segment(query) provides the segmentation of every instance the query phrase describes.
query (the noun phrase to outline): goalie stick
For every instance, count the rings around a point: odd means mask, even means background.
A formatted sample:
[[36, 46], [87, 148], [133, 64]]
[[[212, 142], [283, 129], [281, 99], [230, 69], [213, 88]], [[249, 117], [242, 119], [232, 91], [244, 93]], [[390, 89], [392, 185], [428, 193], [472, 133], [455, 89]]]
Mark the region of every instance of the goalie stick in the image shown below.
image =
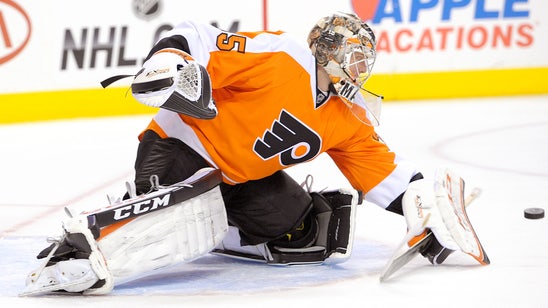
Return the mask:
[[[407, 246], [409, 241], [413, 238], [416, 230], [418, 229], [422, 229], [428, 221], [429, 217], [428, 215], [421, 224], [416, 226], [409, 230], [409, 231], [400, 244], [393, 255], [389, 260], [383, 270], [379, 278], [380, 282], [386, 281], [390, 276], [412, 260], [419, 254], [421, 249], [427, 245], [431, 237], [435, 235], [430, 231], [423, 238], [408, 249], [402, 252], [403, 249]], [[464, 204], [465, 208], [481, 194], [481, 189], [476, 187], [465, 200]], [[485, 254], [482, 259], [479, 259], [474, 256], [475, 259], [482, 264], [489, 264], [489, 260]]]

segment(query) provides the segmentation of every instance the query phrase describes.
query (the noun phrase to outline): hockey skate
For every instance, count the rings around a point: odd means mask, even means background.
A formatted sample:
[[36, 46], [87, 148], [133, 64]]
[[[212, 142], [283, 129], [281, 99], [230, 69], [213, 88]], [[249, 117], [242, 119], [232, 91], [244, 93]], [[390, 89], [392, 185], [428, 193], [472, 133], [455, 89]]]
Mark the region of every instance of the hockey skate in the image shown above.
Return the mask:
[[88, 222], [85, 216], [72, 217], [63, 225], [64, 233], [61, 238], [38, 254], [38, 259], [44, 259], [42, 265], [28, 275], [26, 282], [26, 290], [19, 295], [26, 296], [43, 294], [56, 291], [79, 292], [86, 294], [102, 294], [110, 292], [113, 286], [113, 280], [107, 267], [104, 257], [98, 249], [94, 236], [88, 226]]

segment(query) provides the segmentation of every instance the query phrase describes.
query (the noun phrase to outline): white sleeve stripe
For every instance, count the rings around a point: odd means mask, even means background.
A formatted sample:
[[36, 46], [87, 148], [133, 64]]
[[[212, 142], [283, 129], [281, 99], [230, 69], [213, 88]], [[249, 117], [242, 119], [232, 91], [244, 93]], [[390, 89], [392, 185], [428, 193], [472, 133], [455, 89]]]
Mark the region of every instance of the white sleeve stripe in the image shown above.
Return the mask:
[[387, 177], [365, 195], [365, 200], [386, 209], [390, 204], [394, 200], [407, 189], [407, 187], [411, 178], [418, 173], [413, 164], [396, 156], [395, 162], [397, 163], [396, 169]]

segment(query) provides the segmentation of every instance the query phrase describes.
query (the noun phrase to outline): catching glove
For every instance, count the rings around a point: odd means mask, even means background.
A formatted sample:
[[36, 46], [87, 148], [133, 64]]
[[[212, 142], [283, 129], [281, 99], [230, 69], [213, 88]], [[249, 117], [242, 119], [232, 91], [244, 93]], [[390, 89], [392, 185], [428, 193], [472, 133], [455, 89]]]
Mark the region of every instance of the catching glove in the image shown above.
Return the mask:
[[209, 119], [214, 118], [217, 114], [217, 110], [214, 102], [212, 98], [212, 91], [211, 82], [207, 70], [193, 59], [189, 54], [181, 50], [170, 48], [166, 48], [160, 50], [155, 53], [143, 64], [143, 68], [137, 73], [131, 85], [132, 93], [136, 100], [145, 105], [149, 106], [162, 108], [193, 117], [201, 119]]

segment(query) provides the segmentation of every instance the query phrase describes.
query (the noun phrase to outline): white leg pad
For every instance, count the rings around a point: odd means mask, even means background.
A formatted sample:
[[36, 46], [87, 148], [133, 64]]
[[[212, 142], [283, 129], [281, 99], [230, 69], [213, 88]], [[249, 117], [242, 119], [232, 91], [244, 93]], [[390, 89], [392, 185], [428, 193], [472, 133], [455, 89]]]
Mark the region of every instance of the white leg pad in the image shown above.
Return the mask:
[[223, 240], [228, 229], [226, 214], [220, 188], [216, 187], [198, 196], [162, 210], [138, 217], [121, 226], [115, 231], [99, 239], [98, 245], [107, 260], [108, 267], [114, 277], [115, 283], [127, 281], [149, 273], [153, 270], [178, 263], [191, 261], [208, 253]]

